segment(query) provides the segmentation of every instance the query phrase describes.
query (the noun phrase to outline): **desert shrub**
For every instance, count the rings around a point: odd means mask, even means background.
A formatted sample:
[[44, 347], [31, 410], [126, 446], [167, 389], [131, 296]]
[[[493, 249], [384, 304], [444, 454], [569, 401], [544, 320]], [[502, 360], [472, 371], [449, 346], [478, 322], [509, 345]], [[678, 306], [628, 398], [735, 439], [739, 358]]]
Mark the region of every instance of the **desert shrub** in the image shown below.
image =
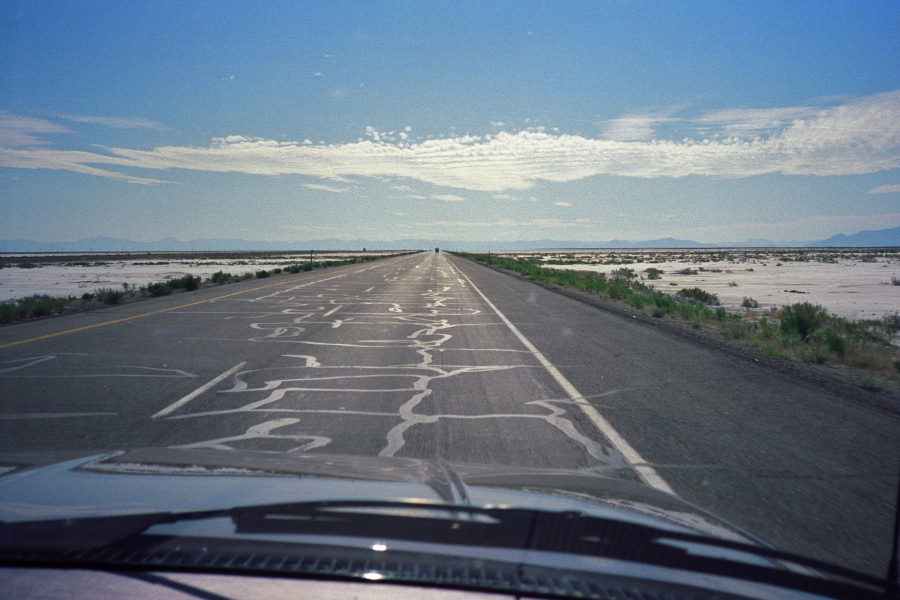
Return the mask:
[[0, 323], [5, 323], [13, 321], [23, 317], [18, 317], [18, 308], [15, 302], [2, 302], [0, 305]]
[[611, 272], [611, 275], [613, 278], [626, 279], [628, 280], [636, 278], [636, 272], [632, 269], [623, 267], [623, 268], [616, 269]]
[[824, 332], [822, 342], [828, 351], [842, 358], [845, 356], [847, 348], [846, 340], [836, 331], [832, 329], [829, 329]]
[[90, 301], [94, 298], [94, 294], [90, 292], [86, 292], [82, 294], [81, 299], [86, 301]]
[[231, 274], [224, 272], [220, 270], [212, 274], [210, 278], [210, 281], [217, 284], [223, 284], [227, 282], [232, 279]]
[[669, 295], [654, 289], [650, 291], [649, 295], [655, 307], [662, 308], [669, 312], [675, 309], [678, 303]]
[[202, 278], [198, 276], [185, 275], [185, 276], [168, 280], [166, 283], [172, 290], [179, 289], [183, 289], [188, 291], [192, 291], [198, 289]]
[[67, 303], [67, 299], [42, 295], [36, 295], [9, 302], [0, 303], [0, 322], [7, 322], [29, 318], [52, 315], [61, 312], [65, 307]]
[[697, 269], [692, 269], [688, 267], [682, 269], [674, 272], [677, 274], [686, 275], [697, 275], [698, 273]]
[[153, 297], [158, 297], [168, 295], [172, 293], [173, 291], [172, 287], [166, 282], [161, 283], [157, 282], [156, 283], [152, 283], [146, 286], [146, 290], [149, 295]]
[[900, 278], [896, 277], [897, 276], [892, 276], [891, 280], [891, 284], [895, 286], [900, 286]]
[[30, 269], [39, 268], [40, 265], [34, 263], [28, 262], [24, 263], [20, 263], [17, 265], [19, 268], [26, 269]]
[[749, 336], [752, 328], [751, 324], [743, 321], [733, 321], [722, 326], [721, 333], [725, 338], [738, 340], [739, 339], [743, 339]]
[[276, 267], [278, 268], [274, 268], [272, 271], [273, 274], [281, 274], [283, 271], [284, 270], [280, 267]]
[[895, 313], [887, 315], [883, 316], [884, 327], [888, 332], [893, 333], [900, 331], [900, 313]]
[[97, 300], [105, 304], [120, 304], [124, 299], [125, 295], [123, 291], [109, 288], [103, 288], [96, 290], [95, 295]]
[[717, 305], [719, 302], [717, 296], [698, 287], [691, 288], [684, 288], [676, 292], [676, 296], [693, 300], [706, 304]]
[[761, 340], [770, 340], [776, 336], [776, 329], [771, 325], [766, 317], [762, 317], [757, 323], [757, 330], [756, 337]]
[[791, 305], [784, 307], [780, 321], [780, 328], [783, 334], [791, 336], [798, 336], [801, 341], [805, 341], [822, 325], [826, 322], [828, 312], [821, 306], [805, 302]]
[[35, 297], [29, 307], [30, 311], [30, 316], [34, 317], [43, 316], [47, 316], [61, 312], [66, 306], [67, 300], [63, 298], [56, 298], [48, 296], [43, 296], [39, 297]]
[[822, 344], [815, 343], [811, 344], [805, 345], [796, 351], [796, 355], [801, 361], [816, 364], [823, 364], [827, 362], [831, 355], [826, 346]]
[[266, 278], [270, 276], [271, 274], [269, 271], [265, 270], [260, 270], [255, 273], [255, 277], [259, 279]]
[[754, 299], [750, 297], [744, 297], [741, 306], [745, 308], [759, 308], [759, 302]]
[[661, 279], [661, 275], [664, 273], [662, 270], [655, 268], [651, 267], [644, 270], [645, 274], [646, 272], [648, 280], [657, 280]]

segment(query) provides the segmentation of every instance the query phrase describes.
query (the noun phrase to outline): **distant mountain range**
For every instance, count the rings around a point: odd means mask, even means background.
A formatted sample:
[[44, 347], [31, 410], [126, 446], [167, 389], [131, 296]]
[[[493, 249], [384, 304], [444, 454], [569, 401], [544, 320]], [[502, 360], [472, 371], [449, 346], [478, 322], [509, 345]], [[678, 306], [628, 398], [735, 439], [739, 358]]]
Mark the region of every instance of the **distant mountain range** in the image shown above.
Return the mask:
[[724, 247], [900, 247], [900, 227], [890, 229], [861, 231], [852, 235], [838, 234], [823, 240], [800, 242], [778, 242], [766, 239], [760, 239], [712, 244], [672, 238], [643, 241], [612, 240], [608, 241], [563, 241], [550, 239], [495, 242], [477, 242], [419, 239], [403, 239], [388, 241], [326, 239], [300, 242], [276, 242], [227, 239], [207, 239], [187, 241], [170, 238], [152, 242], [139, 242], [121, 238], [99, 237], [67, 242], [40, 242], [29, 240], [0, 240], [0, 253], [83, 252], [166, 252], [197, 251], [305, 251], [430, 249], [436, 247], [452, 250], [473, 251], [497, 251], [594, 248], [626, 249], [631, 248], [715, 248]]

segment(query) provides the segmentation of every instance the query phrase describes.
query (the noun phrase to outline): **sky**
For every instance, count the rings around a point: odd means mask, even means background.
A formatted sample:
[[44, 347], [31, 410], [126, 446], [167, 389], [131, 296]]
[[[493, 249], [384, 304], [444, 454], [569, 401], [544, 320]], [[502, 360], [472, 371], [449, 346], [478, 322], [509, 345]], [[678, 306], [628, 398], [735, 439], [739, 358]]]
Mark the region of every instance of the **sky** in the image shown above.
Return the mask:
[[900, 1], [638, 1], [392, 2], [64, 1], [4, 0], [0, 5], [0, 239], [67, 241], [105, 235], [149, 242], [165, 238], [303, 241], [331, 238], [386, 241], [413, 238], [463, 241], [688, 239], [712, 244], [750, 240], [799, 241], [900, 226]]

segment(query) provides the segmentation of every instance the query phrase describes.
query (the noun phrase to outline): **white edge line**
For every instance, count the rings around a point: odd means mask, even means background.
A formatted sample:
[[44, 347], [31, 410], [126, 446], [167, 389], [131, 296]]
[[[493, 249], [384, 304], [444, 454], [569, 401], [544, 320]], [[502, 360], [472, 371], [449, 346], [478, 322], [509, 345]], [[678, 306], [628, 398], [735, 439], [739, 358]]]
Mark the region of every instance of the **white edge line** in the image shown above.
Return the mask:
[[466, 274], [459, 270], [461, 274], [519, 340], [538, 360], [541, 364], [579, 407], [585, 415], [622, 455], [643, 481], [647, 485], [674, 495], [674, 491], [668, 484], [641, 456], [583, 396], [574, 386], [518, 329], [487, 297], [469, 278]]
[[184, 397], [155, 414], [150, 418], [153, 419], [168, 415], [214, 386], [246, 365], [246, 362], [242, 362], [203, 385]]

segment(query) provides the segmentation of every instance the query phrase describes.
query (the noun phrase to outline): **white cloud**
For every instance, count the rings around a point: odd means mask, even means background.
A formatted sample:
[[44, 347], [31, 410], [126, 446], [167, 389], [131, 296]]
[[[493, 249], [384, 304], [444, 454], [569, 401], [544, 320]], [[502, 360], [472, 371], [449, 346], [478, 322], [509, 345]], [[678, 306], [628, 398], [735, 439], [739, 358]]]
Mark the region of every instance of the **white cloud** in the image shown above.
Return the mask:
[[345, 193], [350, 191], [350, 188], [340, 188], [326, 185], [318, 184], [304, 184], [303, 187], [307, 189], [319, 190], [326, 191], [334, 193]]
[[71, 130], [63, 126], [45, 120], [11, 114], [0, 110], [0, 147], [16, 147], [42, 145], [50, 143], [38, 136], [61, 133], [71, 133]]
[[[826, 176], [857, 175], [900, 168], [900, 90], [868, 97], [830, 108], [803, 107], [763, 111], [718, 111], [697, 121], [719, 130], [705, 140], [678, 140], [624, 141], [555, 134], [533, 129], [512, 133], [502, 131], [491, 137], [465, 136], [410, 142], [388, 138], [370, 126], [367, 139], [345, 144], [315, 144], [277, 141], [236, 135], [214, 139], [208, 147], [162, 146], [149, 151], [110, 147], [106, 152], [63, 152], [39, 147], [39, 134], [64, 131], [50, 122], [35, 120], [29, 125], [17, 117], [3, 115], [16, 126], [6, 127], [7, 136], [28, 149], [0, 154], [0, 167], [63, 169], [146, 184], [157, 180], [127, 176], [90, 165], [106, 165], [155, 170], [181, 169], [212, 172], [236, 172], [260, 175], [295, 174], [334, 180], [340, 177], [405, 178], [449, 188], [497, 193], [528, 189], [540, 181], [567, 182], [603, 174], [644, 178], [699, 176], [737, 178], [773, 173]], [[767, 137], [726, 134], [753, 131], [775, 124], [780, 127]]]
[[63, 115], [59, 115], [62, 119], [75, 122], [100, 125], [112, 128], [116, 128], [133, 129], [137, 128], [158, 129], [165, 129], [162, 125], [147, 119], [141, 118], [126, 118], [95, 116]]
[[449, 194], [435, 194], [430, 196], [430, 198], [447, 202], [460, 202], [465, 201], [465, 198], [460, 196]]
[[675, 120], [666, 116], [654, 115], [630, 115], [606, 121], [601, 124], [603, 131], [603, 139], [619, 141], [642, 141], [651, 140], [654, 136], [657, 124]]
[[38, 150], [31, 149], [25, 150], [8, 149], [0, 147], [0, 166], [17, 168], [32, 169], [66, 170], [83, 174], [104, 177], [132, 183], [150, 185], [170, 182], [158, 179], [135, 177], [116, 172], [89, 166], [91, 164], [101, 163], [122, 166], [133, 166], [130, 160], [78, 151]]
[[755, 135], [782, 129], [801, 119], [814, 119], [822, 112], [821, 108], [806, 106], [796, 107], [761, 109], [727, 109], [708, 113], [692, 121], [711, 131], [723, 133], [727, 135]]
[[883, 185], [872, 189], [867, 192], [871, 194], [888, 193], [900, 193], [900, 185]]
[[573, 205], [572, 203], [563, 201], [559, 201], [561, 202], [554, 202], [554, 205], [560, 207], [572, 207]]

